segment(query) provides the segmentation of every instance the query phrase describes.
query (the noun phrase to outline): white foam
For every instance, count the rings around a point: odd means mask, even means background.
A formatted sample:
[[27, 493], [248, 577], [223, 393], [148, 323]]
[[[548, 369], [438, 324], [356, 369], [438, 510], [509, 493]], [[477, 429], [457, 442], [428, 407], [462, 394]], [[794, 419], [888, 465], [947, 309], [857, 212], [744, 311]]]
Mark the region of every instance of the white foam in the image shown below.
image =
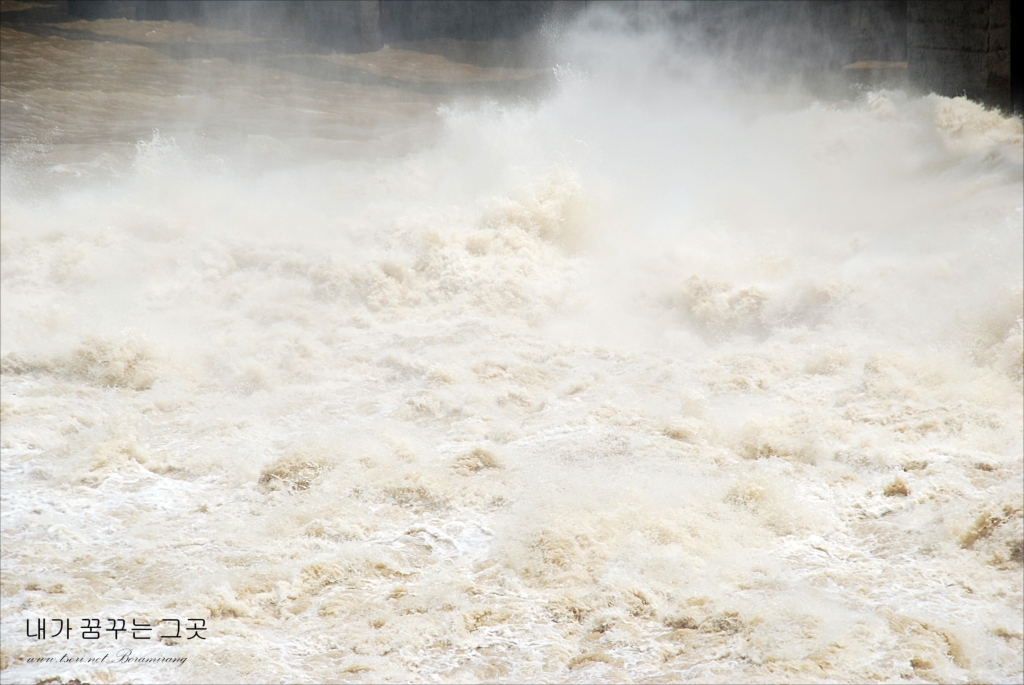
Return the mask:
[[[397, 156], [309, 160], [287, 135], [251, 134], [240, 147], [155, 133], [136, 146], [129, 169], [109, 183], [90, 167], [47, 197], [11, 181], [3, 192], [3, 638], [5, 679], [66, 678], [106, 681], [429, 680], [894, 680], [1012, 681], [1020, 678], [1022, 125], [966, 100], [878, 91], [839, 105], [747, 91], [661, 40], [583, 33], [568, 40], [557, 91], [536, 104], [446, 104], [436, 140]], [[50, 668], [25, 661], [50, 649], [22, 637], [25, 618], [98, 615], [206, 617], [210, 639], [167, 652], [189, 657], [185, 667]], [[306, 93], [323, 112], [353, 95], [326, 90]], [[394, 94], [366, 89], [360, 102], [385, 110]], [[253, 156], [286, 155], [287, 161], [247, 167]], [[5, 156], [5, 177], [30, 164]], [[74, 639], [68, 653], [90, 652]], [[94, 159], [109, 145], [92, 141]]]

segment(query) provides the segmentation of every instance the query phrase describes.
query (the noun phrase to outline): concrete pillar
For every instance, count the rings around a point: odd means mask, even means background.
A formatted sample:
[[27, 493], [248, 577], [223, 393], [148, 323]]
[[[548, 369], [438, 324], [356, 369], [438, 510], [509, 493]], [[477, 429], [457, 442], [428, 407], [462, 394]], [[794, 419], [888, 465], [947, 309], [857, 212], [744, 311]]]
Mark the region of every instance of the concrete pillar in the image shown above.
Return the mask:
[[359, 0], [359, 52], [366, 52], [375, 51], [381, 49], [383, 45], [380, 23], [380, 0]]
[[1010, 76], [1010, 0], [909, 0], [907, 31], [908, 73], [912, 83], [924, 89], [948, 96], [965, 95], [972, 99], [1009, 111], [1011, 107]]
[[1007, 111], [1012, 110], [1011, 94], [1011, 4], [1008, 0], [1001, 2], [991, 2], [989, 8], [989, 18], [987, 36], [988, 41], [984, 64], [987, 94], [990, 103]]
[[[1011, 101], [1013, 112], [1018, 115], [1024, 115], [1024, 67], [1021, 63], [1024, 56], [1021, 52], [1023, 38], [1022, 34], [1022, 19], [1024, 19], [1024, 10], [1018, 5], [1011, 4], [1010, 10], [1011, 14]], [[1015, 45], [1017, 50], [1015, 59], [1012, 50]]]

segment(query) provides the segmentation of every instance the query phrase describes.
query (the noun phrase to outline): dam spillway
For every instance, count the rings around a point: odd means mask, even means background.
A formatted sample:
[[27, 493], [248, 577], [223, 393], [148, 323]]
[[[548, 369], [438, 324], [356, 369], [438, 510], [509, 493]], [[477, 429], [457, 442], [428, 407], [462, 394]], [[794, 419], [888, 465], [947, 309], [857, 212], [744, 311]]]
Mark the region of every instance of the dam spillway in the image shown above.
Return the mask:
[[[2, 664], [4, 682], [492, 682], [1020, 681], [1021, 648], [1024, 139], [1020, 120], [979, 97], [917, 91], [892, 24], [884, 41], [805, 38], [797, 15], [763, 24], [764, 43], [714, 17], [659, 27], [656, 15], [589, 3], [504, 36], [387, 36], [390, 8], [379, 12], [380, 49], [329, 47], [306, 33], [306, 7], [268, 3], [245, 23], [200, 3], [167, 5], [184, 16], [81, 16], [65, 3], [4, 3], [0, 15], [0, 371], [3, 540]], [[879, 84], [847, 65], [883, 63]]]

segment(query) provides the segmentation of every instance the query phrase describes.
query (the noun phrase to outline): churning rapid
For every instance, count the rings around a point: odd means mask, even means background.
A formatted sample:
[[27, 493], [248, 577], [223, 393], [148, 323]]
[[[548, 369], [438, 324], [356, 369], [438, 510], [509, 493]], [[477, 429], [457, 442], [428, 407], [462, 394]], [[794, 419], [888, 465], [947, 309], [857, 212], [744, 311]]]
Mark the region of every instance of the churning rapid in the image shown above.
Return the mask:
[[[239, 61], [249, 35], [190, 24], [102, 20], [69, 24], [61, 36], [3, 26], [2, 119], [2, 664], [4, 682], [510, 682], [1021, 681], [1022, 673], [1022, 298], [1024, 159], [1021, 122], [966, 100], [885, 90], [815, 100], [791, 85], [759, 89], [655, 32], [639, 36], [590, 23], [558, 38], [558, 67], [467, 65], [428, 45], [359, 55], [287, 55]], [[205, 640], [31, 639], [25, 621], [102, 619], [205, 619]], [[129, 648], [136, 657], [186, 658], [184, 662], [57, 663]], [[241, 48], [184, 57], [168, 47], [191, 42]]]

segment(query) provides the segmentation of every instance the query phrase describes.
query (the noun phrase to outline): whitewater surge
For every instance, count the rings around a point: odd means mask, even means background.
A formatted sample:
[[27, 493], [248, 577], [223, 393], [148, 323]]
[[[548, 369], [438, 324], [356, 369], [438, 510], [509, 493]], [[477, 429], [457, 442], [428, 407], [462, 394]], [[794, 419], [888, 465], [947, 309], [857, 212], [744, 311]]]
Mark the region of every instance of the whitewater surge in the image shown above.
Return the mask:
[[[1020, 681], [1022, 674], [1022, 375], [1024, 141], [1021, 123], [966, 100], [882, 90], [841, 102], [741, 88], [705, 62], [674, 53], [670, 40], [577, 33], [549, 95], [514, 102], [299, 80], [280, 69], [215, 61], [197, 82], [187, 61], [149, 56], [165, 92], [128, 80], [115, 87], [106, 53], [150, 48], [107, 43], [78, 69], [85, 85], [60, 83], [39, 65], [80, 50], [74, 40], [33, 38], [5, 27], [2, 258], [3, 680], [26, 683], [54, 677], [92, 682], [547, 682]], [[39, 617], [159, 618], [206, 618], [205, 642], [31, 641], [24, 624]], [[207, 139], [180, 123], [212, 104], [181, 104], [213, 83], [236, 84], [215, 103], [247, 112], [234, 133], [218, 121]], [[53, 121], [31, 119], [48, 102], [92, 113], [100, 77], [121, 103], [113, 116]], [[46, 664], [32, 658], [99, 653], [116, 647], [184, 663]], [[289, 120], [287, 95], [332, 119]], [[373, 68], [396, 64], [422, 82], [411, 56], [392, 53]], [[263, 116], [242, 107], [271, 97], [283, 95]], [[147, 23], [107, 21], [90, 30], [114, 32]]]

